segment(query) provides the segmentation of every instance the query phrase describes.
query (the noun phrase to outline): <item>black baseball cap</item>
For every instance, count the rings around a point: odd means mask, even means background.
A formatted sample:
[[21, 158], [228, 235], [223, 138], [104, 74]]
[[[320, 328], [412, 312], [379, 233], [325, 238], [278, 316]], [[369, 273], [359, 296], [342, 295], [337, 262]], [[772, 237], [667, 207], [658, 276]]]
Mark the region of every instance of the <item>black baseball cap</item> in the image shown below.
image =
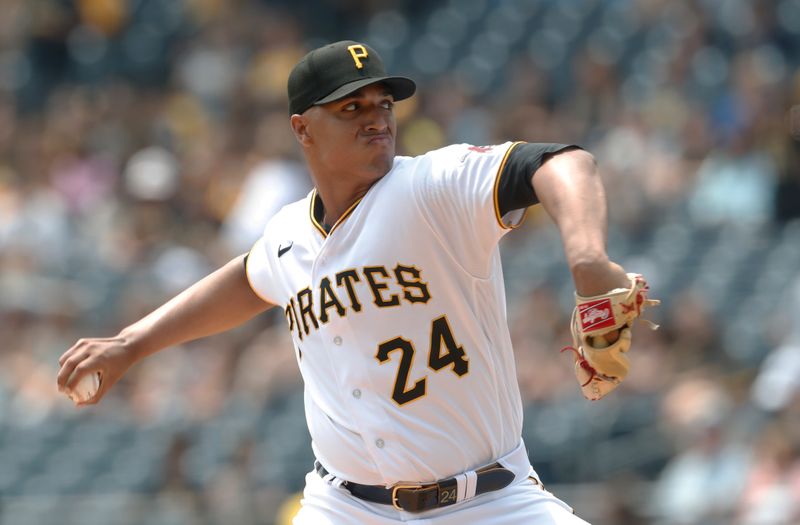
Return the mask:
[[289, 75], [288, 84], [289, 107], [290, 115], [303, 113], [312, 106], [328, 103], [342, 98], [365, 86], [379, 82], [386, 84], [396, 101], [411, 97], [416, 89], [416, 84], [410, 78], [387, 75], [382, 60], [376, 51], [366, 44], [348, 40], [337, 42], [312, 50], [297, 63]]

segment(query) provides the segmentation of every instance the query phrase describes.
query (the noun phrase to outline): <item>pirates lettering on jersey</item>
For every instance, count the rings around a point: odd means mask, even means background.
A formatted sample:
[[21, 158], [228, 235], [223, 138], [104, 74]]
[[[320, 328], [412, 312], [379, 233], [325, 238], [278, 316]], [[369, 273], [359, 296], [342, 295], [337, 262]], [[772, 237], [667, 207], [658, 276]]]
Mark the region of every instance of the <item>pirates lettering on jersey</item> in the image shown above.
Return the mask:
[[[427, 283], [421, 281], [421, 274], [420, 270], [413, 266], [403, 266], [399, 264], [394, 268], [394, 274], [399, 284], [403, 287], [404, 297], [409, 303], [427, 303], [430, 298]], [[407, 273], [411, 275], [412, 280], [408, 279], [403, 275]], [[415, 294], [410, 289], [417, 289], [419, 293]]]
[[[313, 310], [313, 296], [310, 288], [307, 287], [297, 293], [297, 298], [300, 311], [300, 316], [305, 334], [307, 335], [310, 331], [310, 327], [306, 320], [307, 317], [309, 317], [315, 329], [319, 329], [319, 324]], [[300, 329], [298, 325], [298, 333]]]
[[335, 276], [337, 286], [342, 286], [344, 284], [350, 300], [350, 307], [356, 312], [361, 311], [362, 307], [355, 293], [353, 286], [353, 282], [360, 282], [360, 278], [356, 269], [349, 269], [344, 271], [338, 272]]
[[[404, 302], [411, 304], [426, 304], [431, 298], [428, 283], [422, 280], [422, 273], [416, 266], [399, 264], [390, 270], [383, 266], [365, 266], [360, 269], [351, 268], [336, 273], [333, 277], [324, 276], [314, 288], [305, 287], [291, 297], [285, 307], [285, 313], [290, 331], [295, 332], [300, 340], [323, 324], [328, 323], [334, 313], [343, 318], [349, 310], [360, 313], [365, 299], [379, 308], [384, 308], [400, 306]], [[363, 295], [372, 296], [367, 300]]]
[[337, 312], [340, 317], [344, 316], [345, 312], [345, 308], [338, 299], [335, 293], [331, 287], [331, 282], [328, 277], [324, 277], [320, 282], [320, 311], [319, 320], [324, 324], [328, 322], [328, 310], [331, 306], [335, 306]]
[[400, 300], [398, 294], [392, 294], [387, 297], [384, 295], [384, 291], [389, 288], [388, 284], [382, 281], [378, 274], [384, 278], [390, 278], [386, 268], [379, 266], [363, 267], [363, 272], [370, 286], [374, 299], [374, 304], [379, 307], [391, 307], [400, 305]]

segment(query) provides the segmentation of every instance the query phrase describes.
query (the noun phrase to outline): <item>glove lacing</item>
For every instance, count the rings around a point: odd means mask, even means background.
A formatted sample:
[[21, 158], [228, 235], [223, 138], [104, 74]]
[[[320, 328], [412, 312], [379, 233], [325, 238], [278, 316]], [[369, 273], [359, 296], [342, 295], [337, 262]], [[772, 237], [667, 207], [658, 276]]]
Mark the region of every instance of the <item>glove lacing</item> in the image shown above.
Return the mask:
[[583, 356], [579, 350], [572, 346], [570, 345], [564, 347], [560, 350], [560, 354], [567, 350], [571, 350], [576, 354], [577, 360], [577, 364], [584, 370], [589, 374], [589, 379], [584, 383], [580, 385], [582, 387], [587, 386], [594, 378], [597, 374], [596, 370], [590, 364]]

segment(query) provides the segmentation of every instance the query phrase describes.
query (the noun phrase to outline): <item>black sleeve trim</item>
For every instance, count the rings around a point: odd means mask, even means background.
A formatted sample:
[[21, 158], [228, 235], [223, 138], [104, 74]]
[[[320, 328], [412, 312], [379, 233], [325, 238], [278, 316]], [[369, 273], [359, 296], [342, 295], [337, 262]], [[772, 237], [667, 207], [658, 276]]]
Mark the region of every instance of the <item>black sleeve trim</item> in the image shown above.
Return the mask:
[[580, 146], [566, 144], [544, 143], [521, 143], [512, 148], [504, 162], [498, 177], [496, 200], [500, 218], [510, 211], [527, 208], [539, 202], [531, 183], [532, 176], [550, 156], [566, 149], [581, 149]]

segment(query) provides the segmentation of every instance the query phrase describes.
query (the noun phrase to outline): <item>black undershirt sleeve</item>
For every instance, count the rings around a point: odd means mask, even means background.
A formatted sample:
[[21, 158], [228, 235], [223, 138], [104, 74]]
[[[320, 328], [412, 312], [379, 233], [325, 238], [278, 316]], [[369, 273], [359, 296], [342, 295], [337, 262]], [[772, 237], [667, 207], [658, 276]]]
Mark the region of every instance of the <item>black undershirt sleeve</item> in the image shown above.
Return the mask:
[[503, 167], [497, 189], [497, 200], [500, 217], [511, 211], [526, 208], [539, 202], [531, 183], [534, 172], [553, 154], [569, 149], [583, 149], [576, 145], [548, 143], [522, 143], [515, 146], [509, 154]]

